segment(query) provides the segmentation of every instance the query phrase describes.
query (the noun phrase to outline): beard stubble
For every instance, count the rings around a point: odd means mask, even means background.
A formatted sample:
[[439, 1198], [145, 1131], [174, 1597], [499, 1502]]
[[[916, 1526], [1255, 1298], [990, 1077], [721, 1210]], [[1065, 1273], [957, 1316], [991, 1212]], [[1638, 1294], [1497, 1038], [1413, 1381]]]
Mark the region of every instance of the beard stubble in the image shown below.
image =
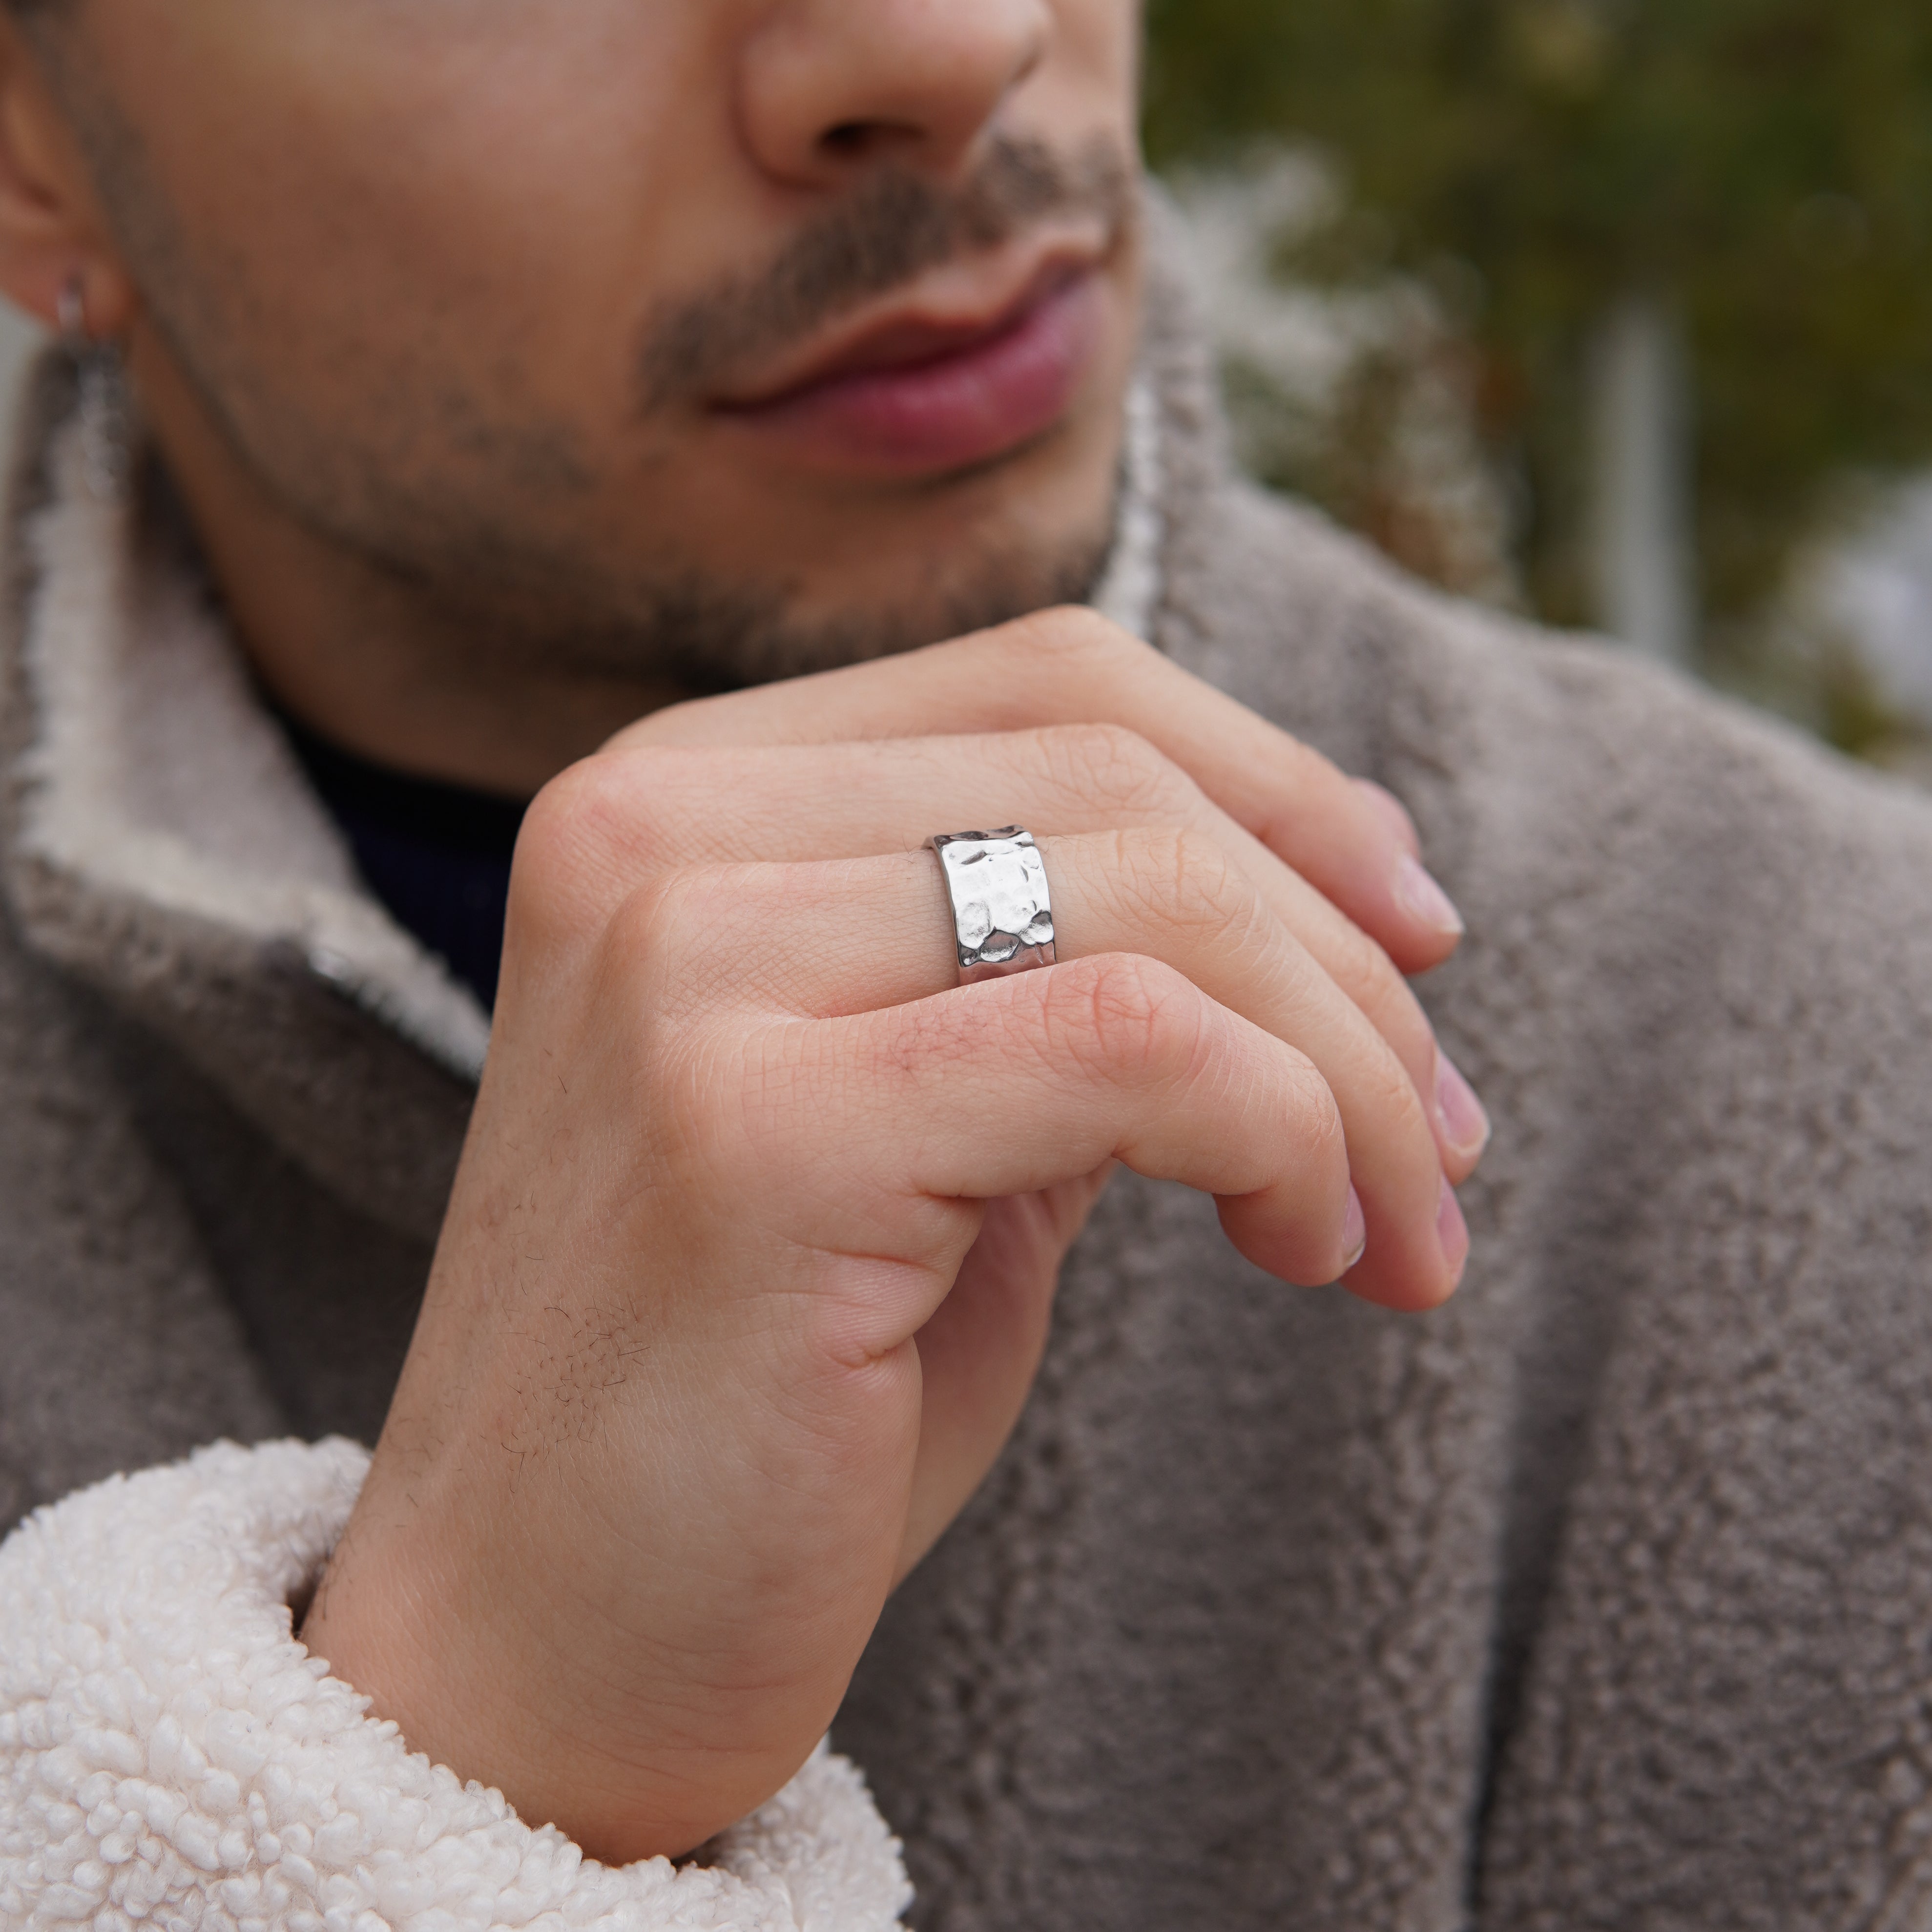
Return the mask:
[[[251, 365], [232, 317], [248, 303], [218, 302], [171, 212], [159, 202], [125, 127], [106, 126], [97, 148], [134, 254], [142, 261], [155, 326], [210, 421], [256, 484], [304, 529], [359, 566], [378, 592], [412, 605], [458, 658], [484, 674], [539, 669], [547, 676], [672, 685], [695, 694], [763, 682], [892, 654], [1088, 596], [1107, 559], [1113, 521], [1111, 496], [1090, 527], [1046, 545], [1004, 517], [992, 533], [931, 560], [918, 591], [801, 617], [794, 585], [692, 566], [657, 550], [641, 530], [614, 559], [552, 541], [518, 506], [565, 500], [596, 488], [594, 472], [567, 424], [503, 422], [483, 398], [426, 386], [415, 422], [390, 418], [361, 440], [340, 422], [324, 428], [242, 373]], [[1138, 220], [1138, 172], [1117, 142], [1101, 136], [1064, 154], [1036, 140], [1000, 136], [963, 184], [946, 188], [908, 170], [884, 169], [798, 232], [764, 266], [657, 306], [638, 328], [628, 420], [641, 438], [732, 369], [778, 353], [855, 307], [950, 260], [1001, 244], [1054, 214], [1099, 215], [1114, 246]], [[997, 488], [1006, 459], [935, 487]], [[477, 466], [463, 484], [439, 487], [464, 460]]]

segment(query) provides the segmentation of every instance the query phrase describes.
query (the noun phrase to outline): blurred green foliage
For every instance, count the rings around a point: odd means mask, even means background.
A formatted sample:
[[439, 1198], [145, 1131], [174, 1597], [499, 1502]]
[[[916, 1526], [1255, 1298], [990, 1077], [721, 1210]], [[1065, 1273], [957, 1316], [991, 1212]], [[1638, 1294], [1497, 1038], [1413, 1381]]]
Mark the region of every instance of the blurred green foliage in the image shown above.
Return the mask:
[[1658, 296], [1683, 319], [1694, 374], [1700, 584], [1714, 650], [1748, 629], [1835, 476], [1914, 466], [1932, 458], [1932, 8], [1922, 0], [1150, 0], [1147, 137], [1156, 166], [1234, 158], [1258, 138], [1312, 142], [1340, 166], [1348, 213], [1289, 266], [1338, 283], [1400, 269], [1430, 280], [1479, 353], [1480, 427], [1490, 452], [1521, 483], [1521, 567], [1533, 602], [1552, 620], [1583, 619], [1586, 374], [1593, 330], [1613, 301], [1629, 292]]

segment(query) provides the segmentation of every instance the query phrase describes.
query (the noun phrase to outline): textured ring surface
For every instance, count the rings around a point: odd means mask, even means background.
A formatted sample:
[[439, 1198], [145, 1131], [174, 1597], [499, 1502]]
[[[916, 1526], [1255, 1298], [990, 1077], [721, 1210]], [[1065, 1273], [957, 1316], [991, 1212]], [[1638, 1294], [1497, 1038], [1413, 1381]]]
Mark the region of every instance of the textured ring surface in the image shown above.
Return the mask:
[[927, 843], [939, 859], [953, 912], [957, 962], [962, 985], [1055, 963], [1054, 923], [1044, 864], [1031, 834], [1017, 826], [996, 830], [934, 836]]

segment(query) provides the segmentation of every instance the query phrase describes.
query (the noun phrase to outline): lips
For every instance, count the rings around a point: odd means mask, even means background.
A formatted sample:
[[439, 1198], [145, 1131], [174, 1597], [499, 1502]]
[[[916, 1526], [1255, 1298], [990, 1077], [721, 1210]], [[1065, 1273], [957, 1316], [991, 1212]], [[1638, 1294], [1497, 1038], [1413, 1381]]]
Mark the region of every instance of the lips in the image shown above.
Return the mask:
[[1104, 320], [1100, 275], [1091, 266], [1060, 264], [1040, 272], [1019, 298], [988, 321], [952, 323], [904, 316], [886, 320], [799, 379], [770, 395], [714, 405], [717, 418], [805, 464], [886, 477], [944, 474], [988, 462], [1034, 441], [1066, 415], [1099, 340]]

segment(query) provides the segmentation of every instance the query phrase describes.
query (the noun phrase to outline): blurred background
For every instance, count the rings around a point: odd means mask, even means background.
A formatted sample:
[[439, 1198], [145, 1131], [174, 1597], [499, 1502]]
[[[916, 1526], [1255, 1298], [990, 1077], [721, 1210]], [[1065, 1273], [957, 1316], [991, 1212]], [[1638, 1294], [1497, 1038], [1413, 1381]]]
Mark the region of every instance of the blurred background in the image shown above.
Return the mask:
[[1561, 625], [1588, 625], [1786, 714], [1852, 753], [1932, 783], [1932, 8], [1919, 0], [1150, 0], [1149, 154], [1192, 215], [1244, 460], [1264, 478], [1306, 495], [1433, 581]]

